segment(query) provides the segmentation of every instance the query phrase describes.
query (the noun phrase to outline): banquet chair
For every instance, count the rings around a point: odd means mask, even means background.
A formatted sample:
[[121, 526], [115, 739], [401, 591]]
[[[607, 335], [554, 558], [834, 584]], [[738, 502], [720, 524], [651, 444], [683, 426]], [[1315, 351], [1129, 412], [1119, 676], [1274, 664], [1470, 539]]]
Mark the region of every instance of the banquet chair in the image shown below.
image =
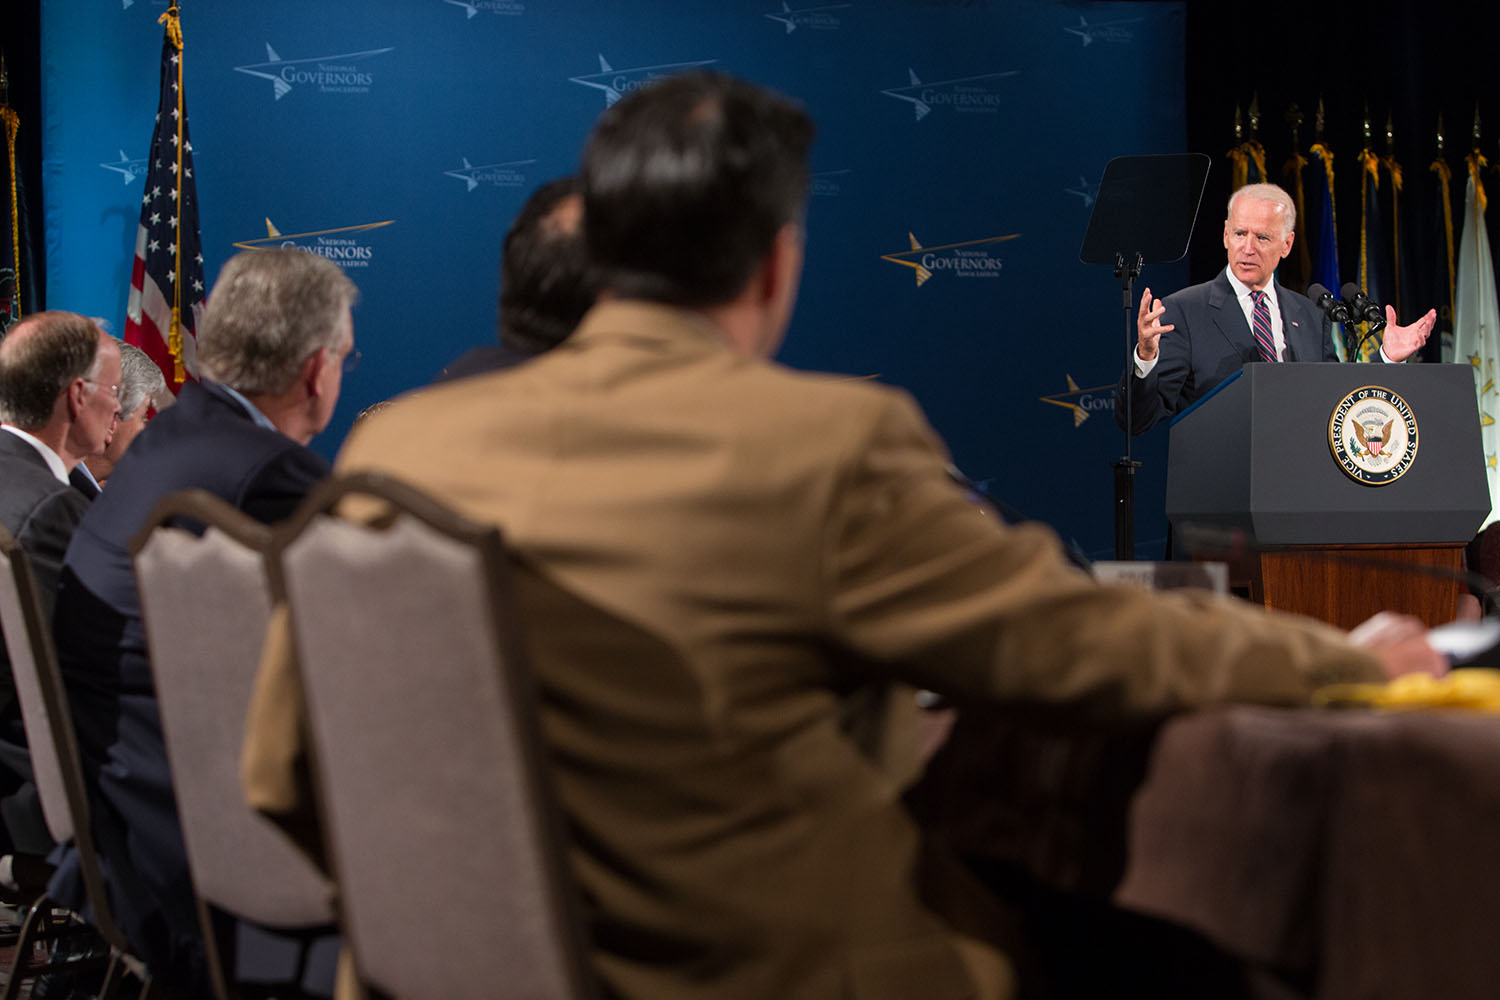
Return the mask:
[[[592, 998], [598, 993], [586, 952], [561, 821], [547, 771], [532, 677], [520, 652], [505, 549], [498, 529], [468, 520], [401, 482], [380, 475], [360, 474], [330, 480], [313, 492], [279, 536], [273, 562], [287, 601], [307, 707], [313, 769], [323, 833], [338, 885], [343, 930], [362, 986], [372, 995], [421, 1000], [480, 998]], [[352, 502], [378, 515], [369, 520], [336, 516]]]
[[220, 1000], [236, 996], [226, 937], [214, 918], [214, 910], [301, 939], [296, 980], [301, 982], [311, 943], [333, 925], [332, 884], [273, 825], [247, 805], [240, 786], [239, 763], [246, 716], [272, 607], [265, 561], [271, 530], [206, 490], [188, 490], [162, 498], [132, 539], [131, 547], [163, 731], [197, 905], [207, 944], [211, 979]]
[[0, 628], [4, 634], [42, 810], [51, 836], [57, 843], [73, 842], [90, 912], [87, 922], [78, 914], [62, 912], [54, 901], [44, 896], [32, 903], [16, 944], [14, 963], [0, 1000], [14, 1000], [23, 983], [45, 972], [81, 967], [77, 959], [39, 962], [32, 957], [38, 942], [75, 937], [80, 926], [91, 926], [107, 945], [109, 957], [99, 998], [115, 997], [127, 975], [139, 980], [139, 1000], [148, 1000], [153, 995], [151, 975], [143, 962], [133, 955], [112, 914], [93, 840], [78, 743], [50, 629], [36, 581], [25, 553], [8, 533], [0, 533]]

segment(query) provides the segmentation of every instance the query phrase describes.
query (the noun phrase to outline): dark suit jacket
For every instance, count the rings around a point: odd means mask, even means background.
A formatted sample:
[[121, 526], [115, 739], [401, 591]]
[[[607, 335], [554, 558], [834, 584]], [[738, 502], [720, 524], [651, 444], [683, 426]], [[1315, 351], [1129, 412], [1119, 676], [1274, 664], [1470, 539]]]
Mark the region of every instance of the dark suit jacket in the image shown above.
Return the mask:
[[[1136, 378], [1131, 360], [1116, 388], [1115, 412], [1118, 425], [1125, 427], [1125, 391], [1131, 391], [1133, 433], [1140, 433], [1183, 410], [1248, 362], [1260, 362], [1258, 347], [1225, 272], [1221, 271], [1212, 281], [1189, 287], [1164, 298], [1165, 309], [1161, 322], [1175, 327], [1161, 337], [1158, 363], [1144, 379]], [[1287, 348], [1285, 361], [1317, 362], [1337, 360], [1327, 319], [1311, 300], [1278, 284], [1276, 290]]]
[[[89, 499], [77, 489], [56, 479], [42, 457], [32, 445], [8, 432], [0, 432], [0, 521], [26, 552], [49, 610], [56, 590], [64, 555], [74, 530], [89, 508]], [[0, 647], [0, 658], [6, 654]]]
[[[60, 658], [95, 806], [94, 827], [124, 931], [152, 968], [180, 981], [201, 953], [202, 946], [160, 725], [128, 543], [161, 496], [188, 488], [205, 488], [267, 524], [284, 518], [330, 468], [324, 458], [275, 431], [256, 425], [240, 404], [214, 384], [188, 384], [175, 405], [162, 412], [136, 438], [75, 533], [65, 561], [54, 622]], [[52, 888], [67, 891], [71, 866], [63, 866]], [[59, 897], [81, 904], [81, 893]]]
[[69, 480], [73, 487], [79, 491], [89, 500], [96, 499], [100, 492], [100, 488], [90, 475], [80, 464], [72, 469], [69, 474]]
[[[47, 612], [52, 608], [65, 552], [74, 530], [89, 508], [89, 500], [78, 490], [57, 480], [40, 454], [30, 444], [8, 432], [0, 431], [0, 522], [28, 555]], [[0, 813], [5, 819], [5, 849], [19, 849], [28, 853], [46, 853], [51, 842], [29, 784], [32, 775], [25, 735], [15, 698], [8, 654], [0, 642], [0, 768]]]

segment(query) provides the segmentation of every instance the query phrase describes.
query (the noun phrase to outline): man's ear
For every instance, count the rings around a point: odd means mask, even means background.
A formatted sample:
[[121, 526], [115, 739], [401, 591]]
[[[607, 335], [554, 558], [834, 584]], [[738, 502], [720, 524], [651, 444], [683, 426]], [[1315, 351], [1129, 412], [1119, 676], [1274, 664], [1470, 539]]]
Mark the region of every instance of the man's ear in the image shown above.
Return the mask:
[[789, 222], [778, 231], [769, 251], [761, 263], [759, 272], [756, 277], [758, 291], [762, 302], [771, 302], [784, 292], [784, 286], [795, 282], [800, 273], [801, 261], [801, 236], [799, 227]]
[[329, 352], [326, 348], [321, 348], [312, 354], [304, 361], [299, 373], [298, 380], [309, 398], [317, 398], [322, 394], [321, 377], [325, 366], [330, 363]]
[[86, 380], [82, 377], [75, 377], [69, 385], [66, 391], [69, 417], [72, 421], [77, 419], [85, 404], [89, 390]]

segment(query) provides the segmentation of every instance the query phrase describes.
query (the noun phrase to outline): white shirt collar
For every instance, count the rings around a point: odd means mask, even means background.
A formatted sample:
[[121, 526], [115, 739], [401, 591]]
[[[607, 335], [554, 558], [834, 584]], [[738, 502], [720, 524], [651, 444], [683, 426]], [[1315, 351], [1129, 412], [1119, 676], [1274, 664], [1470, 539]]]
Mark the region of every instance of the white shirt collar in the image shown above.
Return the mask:
[[[1243, 302], [1250, 300], [1252, 289], [1233, 274], [1232, 269], [1226, 268], [1225, 273], [1236, 295], [1237, 299]], [[1274, 279], [1263, 290], [1268, 297], [1267, 303], [1272, 312], [1276, 312], [1279, 302], [1275, 293], [1276, 283]]]
[[271, 420], [242, 394], [226, 384], [214, 382], [214, 385], [229, 395], [246, 409], [252, 421], [263, 428], [279, 432], [279, 430]]
[[46, 444], [32, 435], [12, 425], [2, 424], [0, 428], [14, 435], [30, 444], [42, 457], [55, 478], [65, 485], [71, 485], [68, 475], [68, 469], [63, 463], [61, 458]]

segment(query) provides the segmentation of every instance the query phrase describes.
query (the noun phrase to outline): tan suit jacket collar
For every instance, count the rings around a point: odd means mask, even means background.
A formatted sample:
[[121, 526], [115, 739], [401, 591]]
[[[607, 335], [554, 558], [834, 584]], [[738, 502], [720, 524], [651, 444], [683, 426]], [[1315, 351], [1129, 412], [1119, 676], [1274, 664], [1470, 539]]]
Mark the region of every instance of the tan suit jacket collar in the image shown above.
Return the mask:
[[669, 305], [641, 300], [608, 300], [598, 304], [587, 313], [567, 342], [580, 346], [594, 346], [611, 341], [627, 340], [695, 351], [730, 350], [730, 345], [724, 333], [701, 313]]

